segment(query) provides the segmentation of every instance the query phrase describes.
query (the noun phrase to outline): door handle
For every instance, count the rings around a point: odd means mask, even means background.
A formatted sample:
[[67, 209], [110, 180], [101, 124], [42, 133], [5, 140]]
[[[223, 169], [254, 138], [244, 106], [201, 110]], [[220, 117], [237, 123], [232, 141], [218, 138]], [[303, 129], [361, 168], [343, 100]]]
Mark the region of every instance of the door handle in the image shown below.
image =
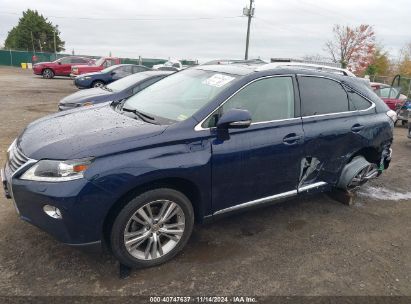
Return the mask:
[[292, 133], [290, 134], [286, 135], [283, 139], [284, 144], [291, 145], [298, 143], [298, 141], [303, 137], [294, 133]]
[[351, 130], [356, 133], [361, 131], [364, 127], [365, 126], [358, 124], [356, 124], [352, 126]]

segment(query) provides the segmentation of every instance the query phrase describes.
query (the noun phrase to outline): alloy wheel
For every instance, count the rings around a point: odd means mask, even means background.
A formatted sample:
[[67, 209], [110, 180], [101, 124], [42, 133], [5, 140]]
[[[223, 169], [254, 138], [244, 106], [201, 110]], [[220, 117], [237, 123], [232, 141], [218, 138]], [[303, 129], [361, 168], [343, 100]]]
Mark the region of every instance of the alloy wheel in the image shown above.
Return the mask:
[[347, 186], [348, 191], [349, 190], [353, 190], [361, 186], [376, 175], [378, 174], [377, 165], [373, 163], [365, 167], [356, 174], [351, 181]]
[[179, 242], [185, 230], [185, 218], [184, 213], [180, 206], [173, 202], [168, 200], [157, 200], [146, 204], [138, 209], [131, 217], [128, 221], [124, 230], [124, 245], [128, 252], [135, 258], [141, 260], [153, 260], [162, 257], [174, 249]]
[[52, 71], [49, 69], [47, 69], [43, 71], [43, 74], [44, 78], [48, 79], [52, 78]]
[[99, 80], [97, 83], [96, 81], [93, 85], [94, 89], [95, 88], [103, 87], [104, 85], [104, 83], [100, 82]]

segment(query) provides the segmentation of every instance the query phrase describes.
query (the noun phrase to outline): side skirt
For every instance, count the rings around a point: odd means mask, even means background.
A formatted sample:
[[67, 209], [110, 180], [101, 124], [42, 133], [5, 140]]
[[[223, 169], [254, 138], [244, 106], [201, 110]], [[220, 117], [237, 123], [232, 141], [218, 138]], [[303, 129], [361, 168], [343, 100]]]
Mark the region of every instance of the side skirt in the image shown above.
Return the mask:
[[288, 198], [297, 196], [298, 194], [302, 194], [309, 193], [313, 191], [317, 192], [321, 188], [326, 186], [328, 184], [325, 182], [319, 182], [312, 184], [301, 187], [297, 190], [293, 190], [266, 197], [247, 202], [216, 211], [211, 215], [206, 216], [203, 220], [207, 221], [211, 219], [211, 217], [220, 215], [232, 212], [241, 210], [242, 209], [246, 209], [258, 206], [263, 205], [270, 202], [274, 202]]

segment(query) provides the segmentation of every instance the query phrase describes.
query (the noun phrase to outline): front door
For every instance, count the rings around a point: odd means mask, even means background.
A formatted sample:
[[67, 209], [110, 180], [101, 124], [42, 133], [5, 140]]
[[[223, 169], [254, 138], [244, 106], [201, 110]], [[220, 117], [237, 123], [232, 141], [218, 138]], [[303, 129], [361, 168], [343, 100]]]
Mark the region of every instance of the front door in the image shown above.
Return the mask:
[[[228, 210], [262, 202], [271, 197], [291, 196], [295, 194], [299, 176], [302, 153], [302, 147], [304, 140], [301, 120], [296, 110], [297, 98], [295, 92], [295, 79], [291, 76], [279, 76], [259, 79], [251, 83], [232, 96], [216, 113], [220, 114], [232, 108], [247, 109], [252, 115], [252, 125], [246, 129], [229, 130], [225, 139], [218, 135], [212, 140], [212, 186], [213, 208], [214, 212], [220, 213]], [[213, 127], [213, 115], [207, 125]], [[211, 131], [217, 133], [216, 128]]]

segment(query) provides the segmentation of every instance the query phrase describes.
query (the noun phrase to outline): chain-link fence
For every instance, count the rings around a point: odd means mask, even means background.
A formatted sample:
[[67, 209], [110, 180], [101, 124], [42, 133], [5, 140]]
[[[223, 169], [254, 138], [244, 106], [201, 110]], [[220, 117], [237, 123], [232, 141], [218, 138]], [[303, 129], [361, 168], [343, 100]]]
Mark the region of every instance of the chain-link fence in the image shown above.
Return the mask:
[[[48, 62], [53, 61], [59, 58], [67, 56], [71, 56], [71, 54], [52, 53], [42, 52], [23, 51], [9, 50], [0, 50], [0, 65], [13, 66], [19, 67], [23, 63], [33, 63], [33, 56], [37, 57], [36, 58], [35, 62]], [[134, 64], [142, 64], [146, 66], [151, 68], [153, 65], [165, 63], [168, 60], [156, 58], [140, 58], [120, 58], [121, 63]], [[96, 59], [101, 56], [80, 55], [75, 55]], [[191, 65], [195, 64], [195, 61], [183, 61], [187, 65]]]

